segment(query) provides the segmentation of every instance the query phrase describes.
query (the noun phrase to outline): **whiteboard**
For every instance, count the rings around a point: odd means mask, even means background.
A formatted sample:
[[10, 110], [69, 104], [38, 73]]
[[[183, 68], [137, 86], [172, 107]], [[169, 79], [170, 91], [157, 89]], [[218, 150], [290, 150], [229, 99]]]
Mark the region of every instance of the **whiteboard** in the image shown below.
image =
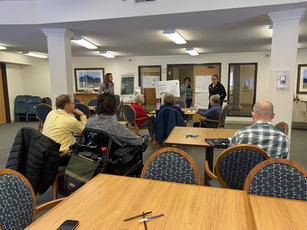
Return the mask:
[[161, 81], [157, 82], [156, 87], [156, 98], [163, 98], [165, 94], [170, 93], [172, 94], [176, 97], [180, 97], [179, 82], [179, 80], [171, 80], [169, 81]]
[[208, 88], [211, 83], [211, 75], [206, 75], [202, 76], [195, 76], [195, 93], [194, 104], [196, 107], [201, 108], [207, 109], [209, 104], [209, 92]]
[[142, 83], [142, 88], [156, 88], [156, 83], [159, 82], [160, 78], [160, 76], [143, 76]]

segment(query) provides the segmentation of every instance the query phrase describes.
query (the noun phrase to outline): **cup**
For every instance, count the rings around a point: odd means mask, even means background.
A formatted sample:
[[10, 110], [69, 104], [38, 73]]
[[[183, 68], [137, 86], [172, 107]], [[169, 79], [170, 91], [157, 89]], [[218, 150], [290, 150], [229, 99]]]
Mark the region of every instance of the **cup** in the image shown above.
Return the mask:
[[192, 107], [190, 107], [190, 112], [193, 112], [194, 110], [194, 108]]

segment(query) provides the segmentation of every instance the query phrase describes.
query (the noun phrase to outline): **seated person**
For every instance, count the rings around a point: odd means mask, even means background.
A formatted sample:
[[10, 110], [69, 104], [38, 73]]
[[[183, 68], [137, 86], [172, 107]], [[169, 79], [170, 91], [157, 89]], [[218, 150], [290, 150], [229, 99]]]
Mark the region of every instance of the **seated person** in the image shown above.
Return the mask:
[[254, 124], [248, 127], [242, 129], [235, 133], [230, 142], [229, 146], [241, 144], [250, 144], [259, 146], [262, 149], [272, 158], [287, 158], [289, 149], [288, 138], [285, 134], [272, 125], [271, 120], [276, 116], [273, 112], [273, 106], [271, 102], [267, 100], [260, 100], [255, 104], [251, 113], [253, 118]]
[[[69, 147], [72, 143], [75, 134], [81, 134], [84, 128], [87, 119], [83, 112], [79, 110], [74, 108], [74, 101], [71, 96], [66, 94], [62, 94], [56, 98], [56, 110], [51, 111], [47, 116], [45, 121], [42, 133], [46, 136], [50, 138], [61, 145], [60, 152], [65, 152], [69, 151]], [[80, 115], [80, 121], [77, 120], [73, 114]]]
[[[212, 95], [209, 100], [209, 102], [211, 106], [209, 110], [203, 110], [199, 109], [199, 110], [196, 109], [195, 111], [199, 114], [207, 118], [208, 119], [214, 120], [218, 120], [221, 110], [221, 106], [219, 103], [220, 97], [217, 93], [216, 95]], [[217, 128], [218, 124], [219, 123], [214, 122], [204, 121], [202, 121], [201, 127], [210, 128]], [[199, 122], [195, 122], [193, 125], [193, 127], [199, 127]]]
[[116, 112], [116, 99], [114, 94], [110, 93], [103, 93], [98, 96], [96, 110], [97, 115], [89, 119], [88, 120], [85, 126], [87, 128], [100, 129], [111, 135], [112, 140], [120, 146], [122, 147], [127, 145], [138, 146], [142, 145], [142, 141], [141, 137], [137, 136], [132, 132], [125, 126], [120, 123], [117, 119]]
[[140, 118], [147, 118], [149, 117], [149, 119], [145, 120], [136, 121], [137, 126], [140, 127], [145, 127], [149, 126], [148, 130], [149, 130], [150, 135], [152, 136], [152, 131], [155, 129], [153, 128], [154, 122], [154, 116], [149, 116], [144, 109], [142, 106], [144, 103], [145, 102], [144, 95], [140, 94], [138, 94], [135, 98], [135, 103], [134, 103], [131, 105], [134, 109], [136, 113], [137, 119]]
[[182, 118], [184, 118], [184, 112], [179, 107], [174, 105], [175, 101], [175, 98], [173, 94], [165, 94], [164, 98], [163, 99], [164, 105], [160, 106], [160, 109], [156, 111], [156, 116], [158, 116], [159, 111], [165, 108], [172, 108], [176, 110], [181, 114]]

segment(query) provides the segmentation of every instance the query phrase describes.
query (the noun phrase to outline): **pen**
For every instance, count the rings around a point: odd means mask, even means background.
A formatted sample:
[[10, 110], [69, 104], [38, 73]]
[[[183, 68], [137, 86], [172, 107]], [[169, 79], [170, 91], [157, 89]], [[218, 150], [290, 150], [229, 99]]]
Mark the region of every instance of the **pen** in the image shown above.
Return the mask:
[[[145, 230], [147, 230], [147, 226], [146, 221], [142, 222], [144, 223], [144, 226]], [[143, 218], [145, 218], [145, 213], [143, 211]]]
[[152, 211], [148, 211], [150, 212], [143, 213], [139, 215], [125, 219], [124, 221], [128, 221], [139, 217], [143, 217], [143, 215], [147, 215], [152, 213]]
[[157, 218], [163, 216], [164, 216], [164, 214], [160, 214], [158, 215], [146, 218], [139, 220], [139, 222], [148, 221], [152, 219]]

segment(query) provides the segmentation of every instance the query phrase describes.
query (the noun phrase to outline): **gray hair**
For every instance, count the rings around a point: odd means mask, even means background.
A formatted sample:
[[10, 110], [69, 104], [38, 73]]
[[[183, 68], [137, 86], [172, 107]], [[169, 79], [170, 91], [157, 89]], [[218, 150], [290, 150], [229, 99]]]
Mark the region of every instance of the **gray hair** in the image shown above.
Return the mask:
[[219, 104], [220, 100], [220, 95], [216, 94], [214, 95], [212, 95], [209, 100], [212, 100], [215, 104]]
[[143, 94], [140, 94], [136, 95], [134, 100], [136, 104], [137, 103], [138, 104], [139, 103], [144, 99], [144, 95]]
[[257, 101], [253, 107], [253, 111], [258, 118], [272, 118], [273, 114], [273, 105], [270, 101], [266, 100], [259, 100], [261, 101]]

